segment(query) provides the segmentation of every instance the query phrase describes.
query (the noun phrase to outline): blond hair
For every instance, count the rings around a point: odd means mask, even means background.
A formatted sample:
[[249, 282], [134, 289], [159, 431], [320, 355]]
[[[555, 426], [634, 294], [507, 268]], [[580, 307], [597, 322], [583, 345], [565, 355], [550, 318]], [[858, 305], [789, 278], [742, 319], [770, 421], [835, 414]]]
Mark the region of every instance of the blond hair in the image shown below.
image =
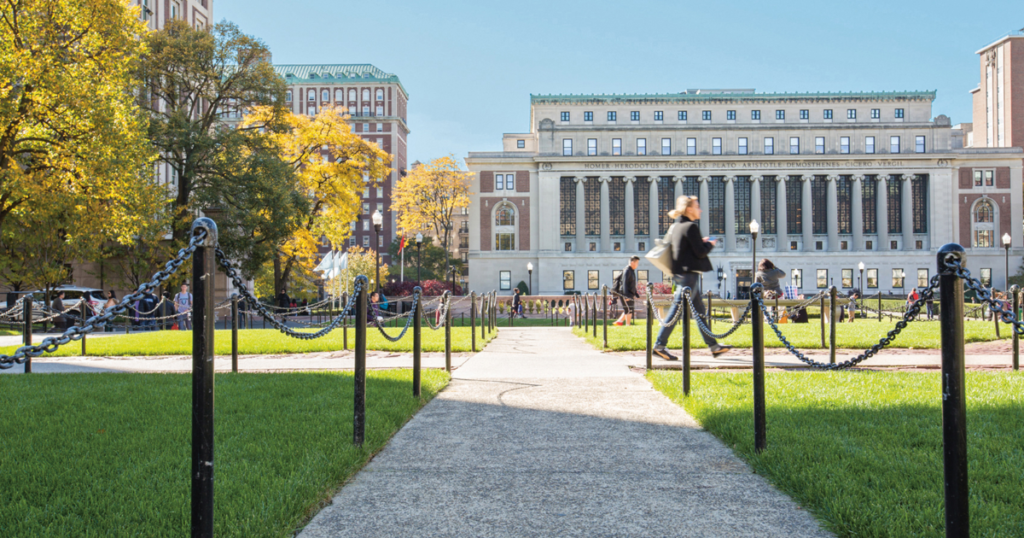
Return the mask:
[[683, 195], [677, 198], [675, 209], [669, 211], [668, 214], [670, 218], [675, 219], [685, 214], [685, 211], [692, 205], [698, 203], [698, 198], [694, 196]]

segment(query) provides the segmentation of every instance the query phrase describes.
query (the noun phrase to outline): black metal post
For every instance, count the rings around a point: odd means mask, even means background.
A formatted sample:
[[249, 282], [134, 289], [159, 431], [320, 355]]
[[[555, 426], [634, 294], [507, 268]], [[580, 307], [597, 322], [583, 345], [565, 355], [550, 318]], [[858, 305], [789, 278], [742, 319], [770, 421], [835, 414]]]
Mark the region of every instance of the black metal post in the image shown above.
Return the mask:
[[509, 302], [509, 327], [513, 327], [514, 315], [514, 309], [512, 306], [513, 302]]
[[232, 373], [238, 373], [238, 329], [239, 325], [238, 312], [238, 295], [234, 294], [231, 299], [231, 321], [232, 333], [231, 337], [232, 351]]
[[836, 313], [837, 287], [832, 286], [830, 290], [830, 305], [829, 309], [830, 315], [830, 347], [830, 364], [836, 364], [836, 325], [837, 324]]
[[712, 318], [713, 320], [712, 311], [713, 313], [712, 294], [710, 290], [707, 293], [707, 300], [708, 304], [707, 309], [705, 313], [705, 319], [708, 329], [712, 330], [713, 325]]
[[608, 331], [607, 327], [608, 315], [608, 287], [606, 285], [602, 287], [602, 299], [603, 317], [602, 321], [603, 329], [603, 348], [608, 349]]
[[597, 336], [597, 313], [598, 307], [597, 302], [597, 298], [596, 294], [591, 294], [593, 299], [592, 322], [593, 332], [593, 336], [596, 340]]
[[752, 337], [754, 412], [755, 438], [755, 450], [760, 453], [766, 449], [766, 421], [765, 398], [765, 368], [763, 330], [763, 319], [758, 302], [762, 286], [756, 282], [751, 289], [751, 315]]
[[[27, 346], [32, 345], [33, 335], [33, 298], [32, 294], [26, 294], [23, 299], [24, 303], [22, 312], [24, 319], [23, 344]], [[24, 365], [24, 373], [32, 373], [32, 356], [27, 356]]]
[[413, 396], [420, 396], [421, 392], [421, 371], [422, 345], [421, 336], [422, 314], [422, 290], [418, 285], [414, 290], [414, 294], [419, 294], [420, 296], [416, 301], [413, 317]]
[[957, 244], [945, 244], [937, 253], [938, 272], [940, 276], [940, 322], [942, 369], [942, 413], [944, 460], [945, 518], [947, 538], [969, 537], [969, 511], [965, 379], [964, 327], [963, 316], [963, 282], [954, 271], [946, 266], [946, 260], [959, 260], [962, 265], [966, 265], [966, 257], [963, 247]]
[[879, 290], [878, 299], [878, 321], [881, 322], [882, 320], [882, 294], [881, 290]]
[[452, 348], [451, 331], [452, 315], [451, 308], [452, 296], [455, 292], [453, 291], [448, 294], [446, 299], [447, 303], [445, 310], [445, 369], [449, 374], [451, 371], [451, 352]]
[[820, 299], [819, 314], [820, 327], [821, 347], [823, 350], [826, 346], [825, 331], [825, 298], [823, 295]]
[[196, 220], [192, 226], [192, 236], [203, 230], [207, 234], [194, 253], [192, 263], [193, 313], [192, 432], [191, 485], [191, 537], [212, 538], [214, 527], [214, 384], [215, 288], [216, 261], [215, 250], [218, 244], [218, 232], [216, 224], [211, 219], [203, 217]]
[[584, 317], [583, 321], [584, 325], [584, 332], [585, 336], [589, 329], [590, 320], [589, 317], [589, 302], [586, 298], [586, 295], [581, 295], [582, 300], [581, 301]]
[[356, 308], [354, 324], [355, 328], [354, 400], [353, 444], [357, 446], [362, 446], [364, 440], [366, 416], [365, 410], [366, 388], [366, 342], [368, 282], [364, 276], [358, 276], [356, 281], [359, 288], [356, 299]]
[[[80, 303], [80, 326], [84, 327], [88, 318], [88, 307], [84, 295]], [[88, 335], [83, 334], [81, 340], [81, 354], [83, 357], [86, 356], [86, 336]]]
[[646, 357], [646, 369], [651, 370], [653, 366], [652, 362], [653, 360], [653, 306], [652, 301], [648, 300], [646, 307]]
[[[1019, 338], [1015, 329], [1011, 325], [1012, 343], [1012, 366], [1015, 371], [1019, 370]], [[1019, 319], [1019, 298], [1020, 290], [1017, 285], [1014, 285], [1010, 288], [1012, 297], [1012, 306], [1015, 318], [1015, 319]]]
[[691, 351], [690, 315], [689, 300], [684, 289], [682, 298], [679, 307], [683, 308], [682, 319], [682, 362], [681, 366], [682, 374], [682, 383], [684, 395], [688, 395], [690, 390], [690, 349]]
[[476, 295], [475, 291], [471, 291], [470, 296], [470, 318], [471, 340], [471, 349], [474, 354], [477, 350], [476, 341]]

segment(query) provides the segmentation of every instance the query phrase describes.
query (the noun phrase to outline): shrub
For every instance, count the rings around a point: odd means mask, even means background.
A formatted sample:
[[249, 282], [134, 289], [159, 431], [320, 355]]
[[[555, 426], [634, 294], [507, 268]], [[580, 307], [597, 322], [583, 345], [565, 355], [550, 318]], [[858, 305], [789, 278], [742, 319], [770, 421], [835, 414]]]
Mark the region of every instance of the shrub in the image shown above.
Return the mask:
[[[385, 295], [389, 297], [400, 297], [411, 296], [417, 284], [415, 281], [389, 283], [385, 288]], [[451, 281], [423, 280], [421, 285], [424, 296], [440, 296], [445, 291], [451, 290]], [[463, 291], [461, 286], [455, 284], [454, 295], [462, 295]]]

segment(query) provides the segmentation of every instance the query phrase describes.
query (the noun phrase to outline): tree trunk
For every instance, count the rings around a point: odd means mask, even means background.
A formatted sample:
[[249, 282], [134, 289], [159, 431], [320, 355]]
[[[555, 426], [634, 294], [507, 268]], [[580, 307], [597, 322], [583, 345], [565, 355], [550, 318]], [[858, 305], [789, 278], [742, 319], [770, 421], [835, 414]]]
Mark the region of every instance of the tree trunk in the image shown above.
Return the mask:
[[280, 258], [279, 253], [275, 253], [273, 262], [274, 266], [274, 299], [284, 291]]

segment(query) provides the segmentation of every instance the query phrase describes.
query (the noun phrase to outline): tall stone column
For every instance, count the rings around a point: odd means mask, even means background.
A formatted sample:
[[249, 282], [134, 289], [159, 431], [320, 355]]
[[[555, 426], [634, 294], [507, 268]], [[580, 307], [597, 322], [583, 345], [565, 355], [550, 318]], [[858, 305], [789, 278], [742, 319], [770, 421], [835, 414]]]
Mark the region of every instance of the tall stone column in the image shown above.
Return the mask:
[[831, 174], [827, 179], [828, 219], [828, 235], [829, 251], [834, 252], [840, 252], [838, 222], [838, 203], [837, 184], [839, 177]]
[[777, 184], [776, 189], [776, 222], [777, 251], [782, 252], [789, 251], [788, 224], [786, 197], [786, 186], [789, 179], [787, 174], [781, 173], [774, 178]]
[[683, 194], [683, 189], [682, 182], [685, 181], [685, 176], [673, 176], [672, 178], [674, 190], [673, 203]]
[[604, 253], [611, 252], [610, 225], [609, 181], [610, 177], [599, 177], [600, 187], [600, 251]]
[[658, 186], [657, 177], [653, 176], [648, 176], [647, 180], [649, 184], [649, 220], [650, 246], [653, 246], [655, 239], [661, 237], [659, 222], [660, 213], [658, 205]]
[[[698, 178], [699, 184], [699, 202], [703, 211], [707, 211], [708, 209], [707, 204], [709, 196], [708, 190], [708, 182], [710, 178], [707, 176], [701, 176]], [[703, 215], [699, 222], [700, 231], [702, 237], [709, 237], [709, 219]]]
[[863, 236], [863, 207], [862, 184], [865, 179], [863, 175], [855, 175], [851, 177], [852, 200], [851, 207], [851, 223], [853, 239], [852, 251], [861, 251], [864, 249]]
[[736, 244], [735, 237], [736, 233], [735, 226], [735, 188], [734, 184], [735, 176], [725, 176], [725, 250], [728, 252], [735, 252], [736, 248]]
[[887, 197], [888, 193], [886, 176], [880, 174], [875, 177], [876, 181], [876, 227], [878, 234], [878, 244], [875, 249], [879, 251], [889, 250], [888, 237], [888, 208]]
[[806, 252], [810, 252], [814, 251], [813, 216], [815, 209], [812, 204], [812, 185], [813, 175], [805, 175], [800, 178], [802, 182], [802, 240], [803, 246], [802, 251]]
[[751, 186], [751, 201], [750, 205], [751, 209], [751, 220], [756, 220], [763, 229], [764, 224], [761, 217], [760, 192], [760, 183], [763, 176], [750, 176]]
[[625, 195], [625, 239], [624, 252], [634, 252], [637, 248], [635, 237], [635, 218], [634, 195], [634, 185], [635, 177], [624, 177], [625, 187], [624, 191]]
[[911, 174], [905, 174], [901, 176], [903, 181], [902, 188], [901, 219], [902, 229], [902, 250], [907, 251], [915, 250], [913, 230], [913, 214], [912, 185], [911, 181], [915, 176]]
[[586, 241], [585, 200], [585, 186], [586, 177], [576, 177], [576, 204], [576, 253], [588, 252], [589, 248]]

